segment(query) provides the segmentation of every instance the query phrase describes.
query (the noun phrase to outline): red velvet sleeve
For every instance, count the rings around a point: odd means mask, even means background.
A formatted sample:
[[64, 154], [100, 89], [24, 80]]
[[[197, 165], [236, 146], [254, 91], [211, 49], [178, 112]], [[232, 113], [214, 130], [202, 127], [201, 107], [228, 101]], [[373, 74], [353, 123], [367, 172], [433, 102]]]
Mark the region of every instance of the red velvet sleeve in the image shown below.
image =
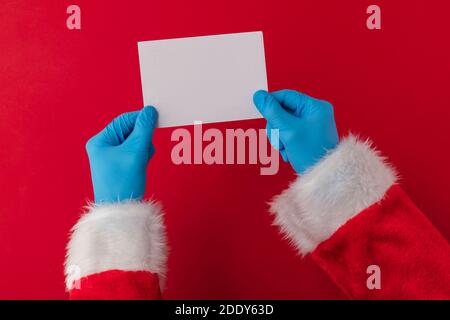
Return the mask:
[[[342, 226], [331, 238], [320, 244], [312, 254], [312, 258], [325, 270], [334, 281], [350, 298], [359, 299], [450, 299], [450, 248], [448, 243], [424, 215], [411, 201], [405, 193], [399, 186], [395, 185], [388, 190], [384, 200], [369, 207]], [[379, 289], [373, 286], [375, 280], [369, 277], [378, 271], [370, 270], [371, 264], [379, 267]]]
[[450, 299], [450, 249], [449, 244], [418, 208], [412, 202], [397, 183], [397, 173], [381, 154], [373, 147], [371, 142], [351, 135], [341, 141], [337, 147], [306, 173], [298, 178], [272, 202], [271, 210], [275, 217], [274, 222], [302, 255], [310, 254], [312, 258], [351, 299]]
[[167, 249], [165, 229], [160, 206], [154, 202], [136, 201], [129, 201], [120, 203], [93, 205], [81, 217], [72, 229], [68, 245], [65, 264], [66, 284], [71, 299], [112, 299], [129, 300], [161, 299], [160, 283], [165, 274], [167, 255]]
[[69, 291], [70, 299], [73, 300], [154, 300], [161, 299], [161, 294], [159, 284], [159, 278], [157, 274], [143, 271], [130, 271], [110, 270], [100, 273], [94, 274], [81, 278], [76, 286]]

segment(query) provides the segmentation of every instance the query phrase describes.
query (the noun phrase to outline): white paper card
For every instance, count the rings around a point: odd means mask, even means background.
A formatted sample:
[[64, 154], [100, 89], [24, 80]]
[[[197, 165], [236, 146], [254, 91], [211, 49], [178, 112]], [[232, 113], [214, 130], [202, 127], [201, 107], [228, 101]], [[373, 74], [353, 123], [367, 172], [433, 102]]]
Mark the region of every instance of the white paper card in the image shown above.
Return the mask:
[[162, 40], [148, 41], [138, 43], [141, 76], [144, 104], [157, 107], [159, 114], [159, 127], [165, 127], [185, 125], [192, 125], [196, 120], [206, 123], [258, 118], [262, 117], [254, 106], [252, 101], [253, 93], [257, 90], [262, 89], [267, 90], [267, 82], [264, 51], [263, 36], [262, 32], [249, 32], [243, 33]]

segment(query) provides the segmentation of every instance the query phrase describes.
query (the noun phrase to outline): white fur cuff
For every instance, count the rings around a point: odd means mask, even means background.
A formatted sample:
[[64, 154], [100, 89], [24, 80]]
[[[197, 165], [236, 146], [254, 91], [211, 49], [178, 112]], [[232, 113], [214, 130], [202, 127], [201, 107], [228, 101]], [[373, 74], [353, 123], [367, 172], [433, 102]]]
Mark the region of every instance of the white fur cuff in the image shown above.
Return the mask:
[[109, 270], [138, 271], [147, 271], [158, 274], [162, 278], [164, 277], [167, 257], [167, 250], [165, 230], [159, 205], [151, 202], [135, 202], [131, 201], [122, 203], [95, 205], [89, 207], [87, 213], [83, 215], [72, 229], [72, 233], [68, 244], [65, 264], [66, 286], [70, 290], [76, 281], [85, 276]]
[[275, 216], [274, 223], [279, 226], [284, 235], [293, 243], [302, 255], [312, 252], [319, 244], [330, 237], [341, 226], [360, 212], [382, 199], [385, 193], [396, 181], [396, 174], [394, 170], [376, 150], [372, 148], [370, 141], [360, 141], [354, 135], [350, 135], [341, 141], [338, 146], [307, 172], [292, 183], [289, 188], [275, 198], [271, 205], [271, 211]]

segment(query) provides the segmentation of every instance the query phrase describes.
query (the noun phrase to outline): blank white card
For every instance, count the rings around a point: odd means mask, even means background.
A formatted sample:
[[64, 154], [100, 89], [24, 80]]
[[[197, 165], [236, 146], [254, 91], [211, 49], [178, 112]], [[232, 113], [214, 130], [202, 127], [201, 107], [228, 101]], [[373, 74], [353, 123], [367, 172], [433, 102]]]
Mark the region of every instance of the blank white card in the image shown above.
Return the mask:
[[228, 121], [257, 118], [261, 117], [252, 102], [253, 93], [260, 89], [267, 90], [267, 82], [264, 51], [263, 36], [262, 32], [241, 33], [174, 39], [138, 42], [141, 77], [144, 105], [154, 105], [159, 111], [159, 127], [191, 125], [197, 120], [206, 123]]

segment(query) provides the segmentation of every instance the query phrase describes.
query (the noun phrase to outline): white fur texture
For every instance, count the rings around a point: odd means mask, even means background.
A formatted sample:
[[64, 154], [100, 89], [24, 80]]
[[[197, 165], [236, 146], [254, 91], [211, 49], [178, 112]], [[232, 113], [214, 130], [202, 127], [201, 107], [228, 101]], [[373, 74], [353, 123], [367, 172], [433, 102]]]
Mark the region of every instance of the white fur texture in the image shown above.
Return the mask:
[[158, 274], [162, 281], [165, 274], [167, 255], [167, 248], [165, 230], [159, 205], [151, 202], [139, 202], [131, 201], [114, 204], [93, 205], [88, 208], [88, 212], [82, 216], [72, 229], [70, 239], [68, 244], [65, 264], [66, 286], [70, 290], [75, 282], [85, 276], [109, 270], [140, 271], [147, 271]]
[[283, 193], [275, 197], [271, 205], [271, 211], [275, 216], [274, 224], [278, 225], [286, 238], [290, 240], [302, 255], [310, 253], [322, 242], [329, 238], [340, 227], [357, 214], [382, 199], [385, 193], [397, 180], [396, 172], [376, 150], [372, 148], [370, 141], [361, 141], [353, 135], [348, 135], [334, 150], [330, 152], [317, 164], [302, 176], [297, 178]]

